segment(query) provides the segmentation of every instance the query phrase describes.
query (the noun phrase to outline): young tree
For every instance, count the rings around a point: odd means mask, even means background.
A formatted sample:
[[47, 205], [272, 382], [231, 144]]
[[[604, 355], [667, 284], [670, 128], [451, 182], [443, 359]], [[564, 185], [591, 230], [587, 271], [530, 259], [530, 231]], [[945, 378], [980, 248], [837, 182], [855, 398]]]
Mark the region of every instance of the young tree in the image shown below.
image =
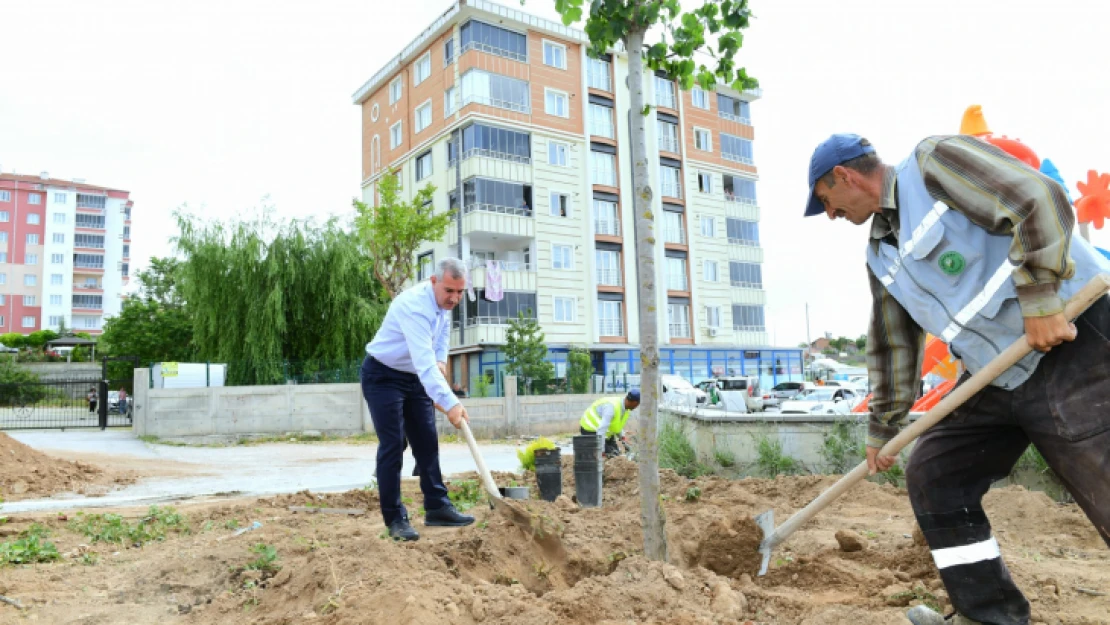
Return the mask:
[[362, 244], [371, 260], [373, 273], [392, 299], [402, 292], [406, 283], [416, 275], [416, 253], [424, 242], [443, 240], [453, 211], [437, 214], [430, 207], [435, 187], [429, 184], [419, 191], [411, 202], [405, 202], [399, 197], [400, 187], [395, 172], [391, 171], [378, 180], [379, 203], [375, 207], [356, 200], [354, 205], [358, 213], [356, 225]]
[[865, 334], [860, 336], [854, 341], [858, 350], [861, 352], [865, 351], [867, 344], [867, 335]]
[[[192, 341], [192, 321], [180, 307], [167, 307], [154, 300], [136, 299], [124, 302], [119, 315], [107, 319], [99, 343], [105, 354], [111, 357], [138, 357], [138, 367], [144, 367], [156, 362], [175, 362], [191, 360], [194, 352]], [[127, 362], [112, 362], [110, 366], [110, 378], [125, 378], [132, 364]]]
[[166, 307], [179, 307], [183, 304], [178, 293], [177, 288], [181, 264], [181, 260], [171, 257], [151, 257], [149, 267], [136, 273], [136, 278], [140, 286], [140, 293], [145, 300], [154, 301]]
[[[585, 30], [591, 42], [590, 54], [597, 57], [622, 44], [628, 55], [631, 110], [631, 149], [633, 169], [636, 252], [638, 261], [642, 401], [639, 416], [639, 473], [645, 556], [655, 560], [667, 560], [665, 519], [659, 496], [657, 417], [659, 384], [658, 369], [658, 312], [656, 304], [655, 219], [654, 193], [650, 185], [645, 124], [651, 108], [643, 100], [644, 69], [665, 71], [683, 89], [689, 89], [696, 83], [711, 92], [719, 81], [740, 91], [757, 87], [759, 83], [734, 63], [734, 58], [742, 44], [742, 30], [749, 26], [750, 13], [746, 0], [706, 0], [702, 7], [683, 13], [678, 0], [592, 0], [585, 18]], [[554, 0], [566, 26], [583, 19], [583, 0]], [[695, 60], [694, 54], [701, 50], [714, 59], [713, 68]], [[649, 45], [645, 39], [651, 29], [659, 32], [659, 40]], [[707, 35], [716, 38], [715, 47], [708, 45]]]
[[593, 369], [591, 360], [587, 350], [580, 348], [573, 348], [568, 355], [566, 375], [571, 392], [578, 394], [583, 394], [588, 392], [590, 379], [593, 373]]
[[544, 335], [536, 318], [526, 317], [522, 311], [516, 319], [510, 320], [506, 336], [506, 344], [504, 350], [508, 373], [517, 376], [524, 384], [527, 392], [531, 392], [533, 383], [538, 382], [543, 385], [554, 376], [554, 365], [547, 360], [548, 350]]

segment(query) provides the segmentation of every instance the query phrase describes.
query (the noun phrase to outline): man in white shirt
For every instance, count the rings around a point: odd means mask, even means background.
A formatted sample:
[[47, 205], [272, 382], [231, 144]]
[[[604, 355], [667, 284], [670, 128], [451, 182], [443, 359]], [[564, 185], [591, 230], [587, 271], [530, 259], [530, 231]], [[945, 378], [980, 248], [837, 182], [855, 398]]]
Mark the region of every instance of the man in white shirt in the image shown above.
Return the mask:
[[440, 406], [456, 429], [470, 419], [445, 378], [452, 310], [461, 302], [466, 286], [466, 267], [459, 259], [447, 258], [438, 263], [435, 275], [427, 282], [420, 283], [397, 296], [391, 304], [381, 327], [366, 349], [367, 355], [361, 370], [361, 383], [378, 439], [377, 472], [381, 511], [392, 539], [415, 541], [420, 536], [412, 527], [400, 491], [403, 446], [406, 436], [420, 470], [420, 485], [424, 496], [425, 526], [460, 526], [472, 524], [475, 517], [460, 514], [451, 503], [440, 471], [437, 433], [435, 427], [435, 408]]

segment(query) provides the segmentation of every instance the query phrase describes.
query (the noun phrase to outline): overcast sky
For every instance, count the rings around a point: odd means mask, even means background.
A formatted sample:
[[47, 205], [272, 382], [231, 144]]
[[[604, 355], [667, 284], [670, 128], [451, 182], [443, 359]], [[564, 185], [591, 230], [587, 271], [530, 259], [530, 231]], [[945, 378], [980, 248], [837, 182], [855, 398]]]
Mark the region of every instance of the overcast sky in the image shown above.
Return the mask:
[[[265, 197], [285, 216], [347, 214], [360, 183], [360, 115], [349, 96], [450, 5], [447, 0], [320, 0], [196, 0], [172, 4], [142, 0], [4, 0], [0, 56], [0, 169], [51, 175], [130, 190], [134, 201], [132, 270], [144, 267], [150, 255], [166, 255], [175, 229], [171, 211], [184, 204], [208, 216], [225, 216], [260, 205]], [[866, 228], [816, 217], [802, 220], [808, 159], [817, 143], [833, 132], [856, 132], [870, 138], [888, 162], [901, 161], [924, 136], [957, 132], [963, 111], [970, 104], [982, 104], [992, 131], [1021, 139], [1057, 164], [1073, 192], [1088, 170], [1110, 171], [1110, 47], [1106, 43], [1110, 4], [1101, 1], [947, 0], [908, 3], [885, 0], [752, 0], [754, 19], [738, 59], [761, 81], [766, 96], [753, 106], [767, 292], [769, 333], [776, 344], [790, 346], [806, 339], [805, 306], [809, 304], [811, 333], [856, 336], [865, 332], [870, 305], [864, 266]], [[524, 10], [554, 19], [553, 0], [528, 0]], [[1110, 226], [1091, 237], [1103, 247], [1110, 247]]]

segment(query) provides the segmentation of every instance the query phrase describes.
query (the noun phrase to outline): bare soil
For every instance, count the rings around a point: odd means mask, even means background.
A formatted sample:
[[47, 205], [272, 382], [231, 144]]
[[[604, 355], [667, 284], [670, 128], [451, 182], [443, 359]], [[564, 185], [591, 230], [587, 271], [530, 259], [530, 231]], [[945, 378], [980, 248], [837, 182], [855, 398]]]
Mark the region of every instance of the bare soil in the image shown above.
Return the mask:
[[[38, 521], [51, 529], [51, 538], [66, 555], [61, 562], [0, 569], [0, 593], [29, 606], [21, 612], [0, 603], [0, 623], [16, 622], [104, 624], [175, 623], [205, 625], [229, 623], [448, 624], [663, 623], [681, 625], [720, 623], [847, 624], [855, 625], [904, 624], [905, 605], [924, 600], [946, 605], [946, 596], [926, 547], [914, 538], [915, 526], [904, 490], [863, 482], [795, 535], [775, 554], [768, 576], [754, 577], [759, 536], [750, 517], [772, 507], [780, 523], [837, 479], [826, 476], [732, 480], [710, 477], [690, 480], [662, 471], [671, 563], [651, 562], [642, 557], [636, 465], [620, 459], [607, 462], [604, 507], [582, 510], [572, 501], [573, 475], [567, 466], [563, 497], [554, 502], [531, 500], [523, 504], [559, 530], [566, 556], [553, 559], [520, 530], [483, 504], [472, 509], [479, 523], [463, 529], [425, 528], [417, 514], [414, 524], [423, 537], [416, 543], [395, 543], [383, 537], [376, 492], [363, 490], [327, 495], [308, 493], [184, 506], [192, 531], [138, 547], [89, 543], [56, 517], [17, 517], [0, 529], [10, 536]], [[1019, 487], [1006, 487], [990, 492], [985, 504], [1014, 577], [1033, 602], [1034, 622], [1056, 625], [1110, 625], [1110, 598], [1076, 590], [1110, 593], [1110, 552], [1080, 510]], [[276, 548], [278, 571], [243, 571], [259, 542]], [[367, 509], [365, 516], [292, 513], [290, 505]], [[848, 553], [839, 549], [836, 532], [853, 531], [865, 548]], [[406, 480], [405, 491], [416, 499], [408, 508], [416, 513], [420, 502], [416, 481]], [[235, 537], [231, 525], [246, 526], [257, 520], [263, 527]], [[145, 510], [121, 511], [132, 521], [148, 514]], [[504, 474], [495, 478], [503, 486], [522, 477]]]
[[118, 468], [107, 470], [88, 462], [66, 460], [47, 455], [23, 444], [0, 432], [0, 496], [9, 501], [46, 497], [59, 493], [74, 493], [90, 496], [102, 495], [119, 486], [134, 483], [138, 477], [135, 472]]

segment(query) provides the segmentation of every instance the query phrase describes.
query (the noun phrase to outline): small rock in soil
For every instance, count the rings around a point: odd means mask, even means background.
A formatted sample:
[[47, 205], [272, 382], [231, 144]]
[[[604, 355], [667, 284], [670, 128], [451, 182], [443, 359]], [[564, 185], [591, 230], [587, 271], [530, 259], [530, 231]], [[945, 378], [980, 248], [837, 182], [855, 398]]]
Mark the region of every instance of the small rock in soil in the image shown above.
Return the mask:
[[842, 551], [847, 552], [856, 552], [866, 549], [868, 545], [867, 540], [858, 534], [850, 530], [841, 530], [836, 532], [835, 537]]

